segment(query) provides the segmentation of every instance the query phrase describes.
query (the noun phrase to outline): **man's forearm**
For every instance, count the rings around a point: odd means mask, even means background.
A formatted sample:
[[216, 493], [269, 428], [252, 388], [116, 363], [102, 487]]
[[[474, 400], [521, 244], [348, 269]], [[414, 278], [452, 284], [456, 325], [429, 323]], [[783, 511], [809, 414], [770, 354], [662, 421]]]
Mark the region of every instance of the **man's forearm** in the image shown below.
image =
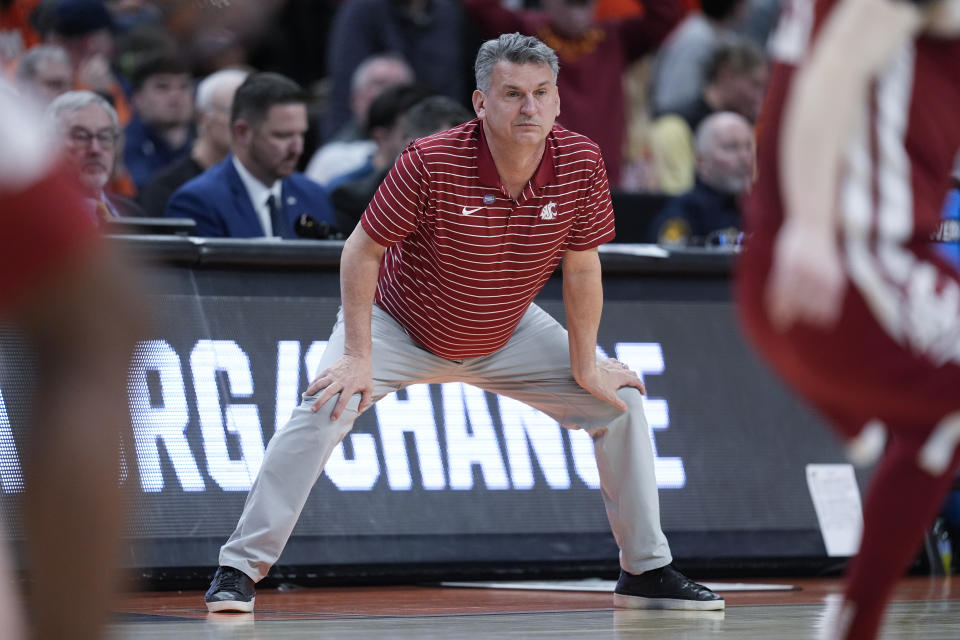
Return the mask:
[[572, 375], [578, 380], [596, 369], [596, 355], [597, 333], [602, 313], [603, 298], [600, 265], [598, 259], [594, 268], [591, 264], [590, 269], [564, 270], [563, 277], [563, 294], [566, 313]]
[[371, 351], [371, 325], [372, 307], [376, 289], [382, 252], [374, 251], [370, 245], [373, 241], [359, 227], [345, 242], [340, 264], [342, 306], [344, 317], [345, 339], [344, 354], [369, 358]]

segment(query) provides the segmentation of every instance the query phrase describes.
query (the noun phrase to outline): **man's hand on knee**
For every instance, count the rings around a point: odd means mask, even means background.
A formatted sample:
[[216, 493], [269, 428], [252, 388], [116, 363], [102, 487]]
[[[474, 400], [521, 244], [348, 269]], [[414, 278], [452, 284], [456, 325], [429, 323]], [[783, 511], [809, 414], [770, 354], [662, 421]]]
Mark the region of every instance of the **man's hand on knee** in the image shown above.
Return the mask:
[[345, 354], [321, 373], [311, 382], [306, 391], [309, 396], [323, 392], [310, 410], [317, 413], [336, 393], [340, 395], [331, 413], [331, 419], [335, 420], [339, 419], [353, 394], [361, 393], [361, 400], [357, 411], [361, 413], [372, 405], [373, 385], [371, 361], [369, 357], [359, 357]]
[[618, 389], [629, 386], [637, 389], [645, 395], [645, 387], [637, 374], [626, 365], [613, 358], [609, 358], [597, 363], [597, 367], [585, 375], [577, 377], [578, 384], [593, 395], [613, 405], [622, 411], [626, 411], [627, 407], [626, 403], [618, 397], [616, 393]]

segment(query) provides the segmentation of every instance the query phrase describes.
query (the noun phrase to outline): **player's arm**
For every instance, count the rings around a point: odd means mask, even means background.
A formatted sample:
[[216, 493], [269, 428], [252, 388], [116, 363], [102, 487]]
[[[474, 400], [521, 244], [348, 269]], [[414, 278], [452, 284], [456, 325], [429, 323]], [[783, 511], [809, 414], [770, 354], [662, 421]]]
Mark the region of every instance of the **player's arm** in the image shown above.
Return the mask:
[[612, 359], [598, 363], [596, 354], [597, 336], [602, 311], [603, 299], [600, 263], [597, 248], [580, 251], [569, 250], [565, 252], [562, 265], [563, 283], [563, 294], [566, 316], [572, 374], [577, 383], [592, 394], [624, 410], [627, 406], [616, 395], [616, 390], [624, 386], [633, 386], [644, 392], [644, 387], [638, 376], [623, 365]]
[[786, 107], [781, 142], [782, 161], [780, 178], [783, 185], [788, 219], [798, 217], [811, 224], [831, 228], [835, 225], [834, 205], [844, 146], [854, 128], [857, 111], [865, 102], [870, 81], [883, 65], [923, 27], [923, 14], [916, 4], [904, 0], [842, 0], [829, 17], [806, 62], [799, 70]]
[[776, 241], [773, 268], [768, 286], [766, 302], [771, 321], [781, 330], [799, 320], [819, 326], [831, 326], [839, 314], [845, 288], [845, 279], [836, 242], [838, 219], [836, 205], [843, 150], [850, 132], [856, 128], [856, 117], [866, 100], [870, 80], [892, 56], [924, 27], [925, 11], [907, 0], [841, 0], [828, 17], [808, 57], [799, 69], [786, 105], [781, 139], [780, 179], [784, 196], [785, 221]]
[[372, 374], [371, 361], [372, 339], [371, 334], [372, 308], [376, 290], [380, 263], [386, 248], [372, 239], [359, 223], [344, 244], [340, 267], [341, 291], [345, 336], [344, 356], [322, 373], [308, 386], [307, 393], [312, 395], [324, 391], [312, 407], [317, 412], [334, 394], [341, 394], [331, 414], [333, 419], [339, 418], [351, 397], [358, 392], [362, 394], [359, 411], [363, 411], [372, 404]]

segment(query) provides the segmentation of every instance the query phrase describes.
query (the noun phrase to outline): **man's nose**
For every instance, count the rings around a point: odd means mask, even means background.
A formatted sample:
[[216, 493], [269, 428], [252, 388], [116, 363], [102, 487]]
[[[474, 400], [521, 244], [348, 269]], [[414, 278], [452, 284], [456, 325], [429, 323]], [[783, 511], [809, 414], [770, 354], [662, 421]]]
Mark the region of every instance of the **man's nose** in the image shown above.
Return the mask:
[[529, 114], [533, 114], [536, 110], [537, 106], [535, 98], [531, 94], [527, 94], [524, 98], [521, 109], [522, 113]]

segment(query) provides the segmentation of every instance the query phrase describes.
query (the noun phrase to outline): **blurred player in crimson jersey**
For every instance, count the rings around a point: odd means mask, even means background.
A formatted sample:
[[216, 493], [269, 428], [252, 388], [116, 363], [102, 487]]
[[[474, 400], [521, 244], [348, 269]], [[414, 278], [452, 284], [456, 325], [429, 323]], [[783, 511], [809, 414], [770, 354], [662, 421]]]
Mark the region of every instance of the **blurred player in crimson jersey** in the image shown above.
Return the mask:
[[[25, 462], [25, 494], [23, 506], [29, 584], [26, 595], [30, 636], [43, 639], [100, 638], [113, 586], [121, 506], [117, 480], [119, 433], [129, 423], [125, 379], [141, 313], [123, 266], [111, 258], [99, 240], [92, 220], [83, 210], [69, 172], [56, 164], [56, 155], [45, 141], [38, 122], [25, 112], [16, 96], [0, 86], [0, 270], [0, 312], [20, 330], [35, 352], [38, 370], [37, 385]], [[21, 638], [20, 623], [8, 589], [0, 610], [3, 637]]]
[[789, 383], [830, 419], [849, 444], [854, 461], [883, 456], [874, 474], [865, 507], [865, 528], [858, 557], [850, 565], [845, 600], [826, 630], [827, 638], [874, 639], [893, 585], [908, 566], [957, 471], [960, 423], [960, 276], [941, 259], [931, 243], [960, 141], [960, 64], [960, 3], [956, 0], [821, 0], [796, 0], [788, 5], [771, 46], [779, 64], [768, 96], [758, 159], [761, 174], [748, 209], [748, 245], [738, 270], [738, 294], [744, 325], [752, 341]]

